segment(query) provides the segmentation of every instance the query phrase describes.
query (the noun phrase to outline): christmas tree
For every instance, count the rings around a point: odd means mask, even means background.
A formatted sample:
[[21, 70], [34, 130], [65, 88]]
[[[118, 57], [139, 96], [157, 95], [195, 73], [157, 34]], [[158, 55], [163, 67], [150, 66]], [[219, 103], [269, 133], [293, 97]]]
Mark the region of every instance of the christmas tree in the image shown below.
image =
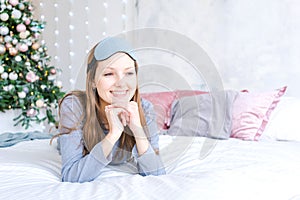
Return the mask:
[[39, 123], [46, 120], [50, 123], [56, 123], [55, 115], [53, 112], [58, 105], [58, 101], [64, 94], [61, 90], [61, 82], [57, 80], [56, 76], [58, 71], [54, 66], [50, 66], [50, 57], [47, 53], [47, 48], [44, 41], [40, 39], [41, 34], [45, 26], [45, 22], [33, 19], [33, 6], [30, 0], [0, 0], [1, 4], [0, 20], [1, 24], [0, 31], [0, 111], [3, 112], [10, 109], [21, 109], [22, 111], [20, 115], [14, 119], [15, 125], [21, 124], [26, 130], [34, 122]]

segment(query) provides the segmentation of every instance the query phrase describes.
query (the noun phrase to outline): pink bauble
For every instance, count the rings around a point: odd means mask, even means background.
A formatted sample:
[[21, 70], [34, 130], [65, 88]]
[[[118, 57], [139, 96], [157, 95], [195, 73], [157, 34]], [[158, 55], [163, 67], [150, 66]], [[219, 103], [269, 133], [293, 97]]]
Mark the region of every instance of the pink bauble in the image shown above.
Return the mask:
[[18, 0], [9, 0], [9, 3], [13, 6], [15, 6], [20, 3], [19, 2]]
[[28, 50], [28, 46], [25, 44], [20, 44], [18, 48], [20, 52], [26, 52]]
[[12, 44], [10, 43], [6, 43], [5, 45], [7, 49], [11, 48], [12, 46]]
[[52, 68], [50, 71], [51, 74], [54, 75], [56, 74], [56, 69]]
[[23, 24], [18, 24], [16, 28], [16, 29], [18, 32], [22, 32], [26, 31], [26, 26]]
[[29, 71], [26, 76], [26, 80], [29, 82], [35, 82], [37, 80], [37, 76], [36, 75], [33, 71]]
[[28, 25], [32, 22], [31, 21], [28, 17], [25, 21], [25, 24]]

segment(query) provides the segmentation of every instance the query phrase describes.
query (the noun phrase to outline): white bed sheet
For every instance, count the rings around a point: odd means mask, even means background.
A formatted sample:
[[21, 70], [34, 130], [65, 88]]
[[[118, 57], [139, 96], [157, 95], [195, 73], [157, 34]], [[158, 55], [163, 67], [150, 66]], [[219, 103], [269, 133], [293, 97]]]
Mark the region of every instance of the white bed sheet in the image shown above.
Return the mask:
[[60, 172], [61, 164], [60, 157], [56, 149], [56, 141], [51, 147], [48, 140], [38, 140], [22, 142], [10, 147], [0, 149], [0, 199], [131, 199], [281, 199], [300, 199], [300, 142], [261, 141], [263, 142], [244, 141], [236, 139], [222, 140], [216, 140], [200, 137], [168, 136], [160, 136], [161, 155], [168, 175], [143, 177], [139, 175], [131, 175], [108, 168], [96, 181], [85, 183], [66, 183], [60, 182]]

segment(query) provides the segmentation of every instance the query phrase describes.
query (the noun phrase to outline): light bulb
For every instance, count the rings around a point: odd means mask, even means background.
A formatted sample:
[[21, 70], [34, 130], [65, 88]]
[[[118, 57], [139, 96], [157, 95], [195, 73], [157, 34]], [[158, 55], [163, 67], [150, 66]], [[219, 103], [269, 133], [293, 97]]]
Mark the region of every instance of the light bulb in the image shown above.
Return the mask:
[[74, 28], [74, 25], [70, 24], [69, 27], [70, 30], [74, 30], [75, 26]]

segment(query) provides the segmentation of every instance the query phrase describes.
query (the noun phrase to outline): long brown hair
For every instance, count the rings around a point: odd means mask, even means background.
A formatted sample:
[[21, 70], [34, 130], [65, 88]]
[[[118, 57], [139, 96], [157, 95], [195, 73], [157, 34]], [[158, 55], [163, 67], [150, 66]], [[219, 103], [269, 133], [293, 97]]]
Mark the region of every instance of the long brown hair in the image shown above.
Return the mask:
[[[73, 91], [65, 96], [59, 104], [59, 109], [61, 104], [61, 103], [65, 97], [70, 95], [74, 95], [78, 97], [82, 105], [83, 109], [83, 116], [81, 116], [81, 120], [83, 120], [83, 137], [84, 149], [83, 153], [84, 155], [89, 153], [97, 143], [104, 139], [105, 135], [100, 124], [107, 120], [103, 118], [105, 118], [105, 113], [101, 105], [101, 101], [96, 89], [92, 86], [95, 82], [95, 76], [98, 64], [96, 61], [92, 66], [91, 64], [93, 59], [95, 47], [89, 52], [87, 63], [89, 65], [89, 69], [87, 73], [86, 80], [86, 91]], [[131, 151], [136, 142], [134, 137], [131, 131], [125, 128], [120, 138], [119, 148], [124, 150]], [[131, 100], [137, 102], [138, 106], [141, 124], [142, 125], [147, 136], [149, 136], [147, 125], [143, 110], [138, 87], [137, 87], [134, 95]], [[71, 129], [69, 128], [67, 133], [60, 133], [60, 135], [69, 133], [77, 127]], [[138, 66], [135, 60], [135, 70], [137, 75], [138, 70]], [[59, 111], [60, 114], [60, 108]]]

